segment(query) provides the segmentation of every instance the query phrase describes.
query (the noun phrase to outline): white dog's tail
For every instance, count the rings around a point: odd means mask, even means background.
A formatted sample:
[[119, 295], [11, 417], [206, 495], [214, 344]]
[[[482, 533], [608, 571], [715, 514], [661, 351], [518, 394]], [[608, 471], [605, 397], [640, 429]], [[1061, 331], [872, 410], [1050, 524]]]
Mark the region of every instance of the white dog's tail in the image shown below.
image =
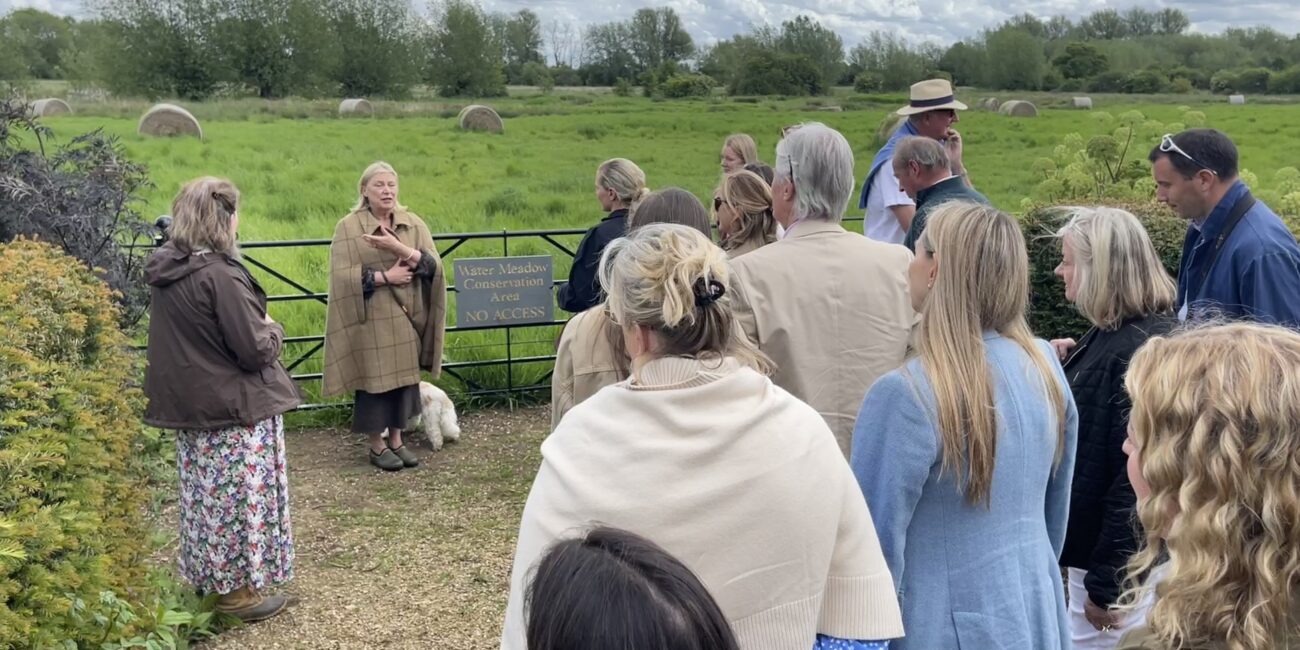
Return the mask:
[[454, 404], [450, 397], [442, 392], [441, 399], [443, 406], [440, 416], [440, 427], [446, 440], [455, 441], [459, 439], [461, 431], [458, 424], [456, 412]]

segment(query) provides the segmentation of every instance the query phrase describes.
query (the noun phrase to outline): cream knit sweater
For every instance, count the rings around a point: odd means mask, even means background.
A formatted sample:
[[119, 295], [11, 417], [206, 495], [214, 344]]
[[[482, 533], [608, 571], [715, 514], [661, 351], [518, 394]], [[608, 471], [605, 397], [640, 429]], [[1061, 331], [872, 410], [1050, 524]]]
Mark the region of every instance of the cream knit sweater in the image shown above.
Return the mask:
[[891, 576], [884, 560], [865, 501], [835, 440], [821, 416], [758, 373], [731, 360], [708, 362], [670, 357], [647, 363], [635, 378], [607, 387], [572, 409], [542, 446], [543, 460], [522, 516], [502, 644], [504, 650], [525, 650], [523, 602], [534, 565], [555, 540], [580, 535], [596, 523], [632, 530], [661, 545], [695, 571], [716, 599], [746, 650], [809, 650], [818, 633], [845, 639], [880, 640], [903, 636], [902, 623]]

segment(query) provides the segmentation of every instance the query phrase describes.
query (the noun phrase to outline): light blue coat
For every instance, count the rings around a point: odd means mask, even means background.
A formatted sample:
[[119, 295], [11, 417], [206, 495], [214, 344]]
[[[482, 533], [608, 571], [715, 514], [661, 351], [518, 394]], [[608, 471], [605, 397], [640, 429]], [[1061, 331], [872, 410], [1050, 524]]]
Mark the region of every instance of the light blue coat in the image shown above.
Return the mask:
[[993, 378], [998, 431], [990, 507], [969, 504], [951, 472], [941, 475], [941, 452], [933, 389], [918, 358], [879, 379], [867, 394], [855, 425], [851, 465], [867, 500], [883, 551], [897, 587], [906, 637], [890, 644], [893, 650], [1052, 650], [1070, 648], [1067, 611], [1058, 562], [1065, 535], [1077, 432], [1077, 412], [1064, 375], [1046, 342], [1035, 341], [1052, 364], [1067, 403], [1066, 444], [1061, 462], [1053, 463], [1058, 443], [1058, 420], [1030, 358], [1018, 344], [993, 332], [983, 336]]

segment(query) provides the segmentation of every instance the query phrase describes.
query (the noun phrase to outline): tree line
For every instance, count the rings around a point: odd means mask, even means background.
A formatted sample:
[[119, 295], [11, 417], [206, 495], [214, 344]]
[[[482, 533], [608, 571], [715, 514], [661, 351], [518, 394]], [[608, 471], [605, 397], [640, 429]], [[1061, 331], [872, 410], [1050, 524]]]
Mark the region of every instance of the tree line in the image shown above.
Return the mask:
[[86, 0], [92, 17], [79, 21], [30, 9], [15, 10], [0, 19], [0, 79], [66, 79], [130, 96], [200, 99], [216, 95], [401, 97], [421, 83], [446, 96], [499, 96], [508, 84], [540, 86], [612, 86], [622, 94], [640, 85], [648, 95], [682, 96], [709, 95], [718, 84], [737, 95], [819, 95], [832, 85], [852, 85], [861, 92], [897, 91], [922, 78], [944, 75], [958, 84], [995, 89], [1154, 93], [1195, 91], [1300, 93], [1300, 35], [1288, 37], [1268, 27], [1229, 29], [1217, 35], [1187, 33], [1191, 22], [1179, 9], [1101, 10], [1076, 21], [1062, 15], [1043, 20], [1026, 13], [946, 47], [930, 41], [910, 42], [891, 32], [875, 32], [848, 50], [838, 34], [806, 15], [699, 48], [672, 8], [639, 9], [627, 20], [587, 26], [583, 31], [555, 20], [545, 24], [534, 10], [490, 14], [472, 0], [434, 0], [422, 16], [407, 0]]

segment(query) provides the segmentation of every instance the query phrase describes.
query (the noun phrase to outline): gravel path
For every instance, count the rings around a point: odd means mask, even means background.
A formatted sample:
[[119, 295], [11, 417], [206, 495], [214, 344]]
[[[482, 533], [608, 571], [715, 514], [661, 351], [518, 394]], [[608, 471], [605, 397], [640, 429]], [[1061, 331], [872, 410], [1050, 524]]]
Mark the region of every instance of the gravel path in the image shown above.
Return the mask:
[[298, 599], [288, 612], [270, 621], [234, 630], [200, 646], [203, 650], [304, 648], [319, 649], [392, 648], [467, 650], [497, 648], [519, 518], [533, 476], [540, 461], [539, 446], [549, 427], [549, 411], [545, 407], [513, 411], [483, 410], [462, 417], [463, 439], [435, 454], [422, 438], [409, 443], [421, 458], [421, 467], [386, 475], [368, 464], [363, 439], [343, 431], [296, 432], [288, 435], [291, 500], [297, 558], [295, 580], [282, 590]]

